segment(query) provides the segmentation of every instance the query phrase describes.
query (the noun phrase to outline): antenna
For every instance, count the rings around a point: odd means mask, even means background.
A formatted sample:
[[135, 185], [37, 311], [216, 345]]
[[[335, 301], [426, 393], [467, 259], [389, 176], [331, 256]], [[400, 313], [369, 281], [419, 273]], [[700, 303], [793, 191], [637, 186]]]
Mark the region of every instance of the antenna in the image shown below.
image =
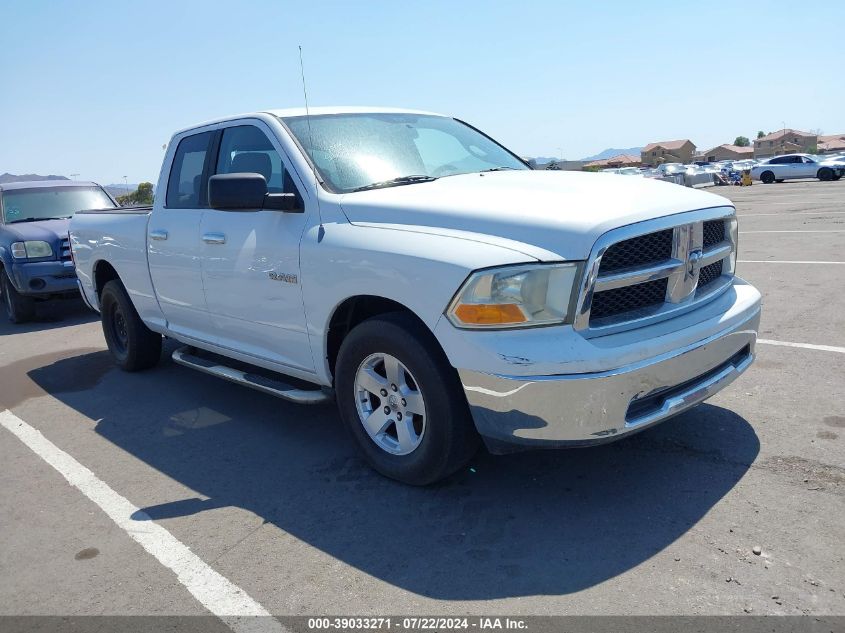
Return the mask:
[[324, 231], [323, 226], [321, 213], [319, 189], [318, 176], [314, 162], [313, 155], [314, 150], [313, 135], [311, 127], [310, 116], [304, 70], [302, 51], [302, 45], [298, 46], [303, 91], [306, 111], [306, 117], [309, 135], [309, 143], [312, 151], [311, 164], [315, 182], [315, 192], [318, 215], [320, 231], [318, 241], [322, 239], [322, 235]]

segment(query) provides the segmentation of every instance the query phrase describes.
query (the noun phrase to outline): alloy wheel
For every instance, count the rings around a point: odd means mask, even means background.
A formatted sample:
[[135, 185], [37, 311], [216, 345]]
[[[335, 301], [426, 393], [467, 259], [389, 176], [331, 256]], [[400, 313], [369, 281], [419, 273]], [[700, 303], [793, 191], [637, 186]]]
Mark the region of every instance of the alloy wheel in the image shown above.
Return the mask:
[[374, 443], [385, 452], [395, 455], [407, 455], [417, 449], [422, 441], [426, 427], [426, 407], [419, 385], [409, 370], [395, 357], [386, 353], [375, 353], [364, 359], [357, 371], [354, 385], [357, 410], [360, 422]]

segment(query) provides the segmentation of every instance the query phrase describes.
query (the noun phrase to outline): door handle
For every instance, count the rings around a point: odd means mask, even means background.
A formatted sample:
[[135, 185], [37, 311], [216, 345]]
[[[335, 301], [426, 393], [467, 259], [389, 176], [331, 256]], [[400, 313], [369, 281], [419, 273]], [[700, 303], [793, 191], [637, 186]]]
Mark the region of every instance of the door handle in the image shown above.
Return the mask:
[[168, 240], [168, 232], [165, 230], [153, 230], [148, 233], [151, 240]]
[[207, 233], [202, 236], [203, 241], [208, 244], [225, 244], [226, 240], [226, 236], [221, 233]]

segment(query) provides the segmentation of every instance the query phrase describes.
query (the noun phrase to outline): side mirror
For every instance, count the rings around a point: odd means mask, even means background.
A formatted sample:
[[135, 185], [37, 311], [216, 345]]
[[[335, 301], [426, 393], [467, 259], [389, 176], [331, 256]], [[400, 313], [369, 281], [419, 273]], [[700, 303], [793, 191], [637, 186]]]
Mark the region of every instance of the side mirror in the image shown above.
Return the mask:
[[298, 213], [302, 213], [304, 208], [297, 195], [292, 193], [268, 193], [266, 179], [258, 173], [232, 173], [212, 176], [209, 180], [208, 189], [208, 196], [209, 206], [214, 209], [233, 211], [264, 209]]
[[276, 210], [291, 213], [304, 213], [304, 207], [296, 194], [292, 193], [267, 193], [264, 198], [263, 209]]
[[262, 208], [267, 191], [267, 184], [265, 179], [262, 175], [255, 173], [232, 173], [212, 176], [209, 180], [208, 187], [208, 203], [211, 208], [223, 210], [253, 210]]

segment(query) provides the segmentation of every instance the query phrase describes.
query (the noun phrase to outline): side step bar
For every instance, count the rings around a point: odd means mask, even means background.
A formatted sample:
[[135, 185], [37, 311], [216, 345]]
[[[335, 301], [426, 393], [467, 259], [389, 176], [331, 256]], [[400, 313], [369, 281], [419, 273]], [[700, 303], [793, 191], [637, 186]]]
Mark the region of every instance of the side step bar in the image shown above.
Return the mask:
[[303, 404], [318, 404], [331, 400], [330, 394], [319, 388], [312, 390], [298, 389], [279, 380], [256, 374], [249, 373], [230, 367], [219, 364], [212, 360], [196, 355], [191, 347], [186, 346], [175, 350], [172, 355], [173, 361], [181, 365], [269, 394], [294, 403]]

